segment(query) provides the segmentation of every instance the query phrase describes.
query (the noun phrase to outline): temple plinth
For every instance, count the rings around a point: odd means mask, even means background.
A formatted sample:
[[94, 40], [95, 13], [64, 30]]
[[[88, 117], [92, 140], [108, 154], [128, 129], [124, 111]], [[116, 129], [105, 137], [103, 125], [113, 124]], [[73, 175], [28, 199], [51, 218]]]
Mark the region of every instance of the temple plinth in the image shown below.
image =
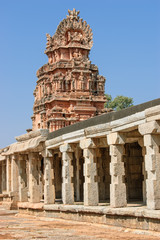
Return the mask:
[[55, 33], [52, 37], [48, 34], [46, 34], [47, 38], [47, 43], [45, 53], [48, 57], [48, 63], [42, 66], [37, 72], [37, 76], [38, 78], [36, 87], [34, 91], [34, 95], [35, 99], [33, 109], [33, 114], [32, 118], [33, 126], [32, 131], [40, 128], [49, 129], [49, 131], [54, 131], [61, 128], [92, 117], [101, 114], [104, 110], [104, 104], [106, 100], [104, 93], [105, 78], [99, 74], [97, 66], [91, 63], [89, 59], [89, 53], [93, 44], [92, 37], [92, 31], [89, 25], [79, 17], [79, 12], [74, 9], [72, 11], [68, 10], [69, 15], [65, 19], [61, 21]]

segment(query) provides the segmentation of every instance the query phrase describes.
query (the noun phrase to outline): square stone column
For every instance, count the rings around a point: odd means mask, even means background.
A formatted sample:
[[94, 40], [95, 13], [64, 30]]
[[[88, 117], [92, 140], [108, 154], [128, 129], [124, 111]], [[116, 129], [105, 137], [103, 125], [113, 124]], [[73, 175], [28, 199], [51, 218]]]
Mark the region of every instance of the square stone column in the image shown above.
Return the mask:
[[97, 163], [97, 169], [98, 179], [99, 195], [99, 199], [101, 200], [105, 200], [105, 184], [104, 179], [105, 175], [103, 167], [103, 159], [102, 157], [100, 148], [98, 148], [96, 149]]
[[45, 182], [44, 189], [44, 203], [47, 204], [54, 204], [55, 202], [55, 189], [54, 172], [53, 163], [54, 159], [54, 155], [53, 155], [51, 150], [46, 150], [44, 154], [43, 153], [44, 159], [44, 178]]
[[146, 181], [147, 177], [145, 165], [145, 160], [146, 150], [144, 146], [144, 143], [143, 138], [141, 138], [138, 140], [138, 144], [142, 147], [142, 154], [143, 158], [142, 167], [143, 180], [142, 184], [143, 198], [143, 203], [146, 204]]
[[0, 163], [0, 194], [2, 194], [2, 160]]
[[16, 155], [12, 155], [11, 158], [11, 191], [14, 192], [18, 193], [18, 184], [19, 186], [18, 179], [19, 174], [18, 169], [18, 156]]
[[147, 173], [146, 185], [147, 199], [147, 208], [152, 209], [160, 209], [160, 149], [160, 126], [158, 122], [154, 121], [153, 122], [149, 122], [141, 125], [139, 127], [139, 131], [143, 136], [144, 134], [144, 145], [146, 148], [145, 162], [145, 166]]
[[107, 136], [108, 144], [110, 147], [110, 154], [111, 158], [110, 169], [111, 178], [110, 193], [110, 203], [111, 207], [124, 207], [127, 205], [126, 190], [126, 186], [124, 182], [123, 181], [123, 176], [125, 175], [124, 162], [123, 163], [124, 147], [125, 142], [123, 136], [116, 132], [108, 135]]
[[6, 180], [6, 161], [2, 161], [2, 193], [6, 192], [7, 188], [6, 190], [7, 187]]
[[39, 203], [41, 199], [41, 193], [39, 177], [40, 167], [39, 154], [37, 153], [30, 153], [29, 156], [29, 189], [30, 197], [29, 201], [33, 203]]
[[27, 166], [26, 162], [27, 164], [27, 159], [25, 159], [25, 156], [21, 156], [20, 154], [19, 159], [19, 165], [18, 163], [19, 171], [19, 201], [22, 202], [27, 202], [28, 200], [28, 193], [27, 178], [27, 174], [26, 172], [27, 168], [26, 164]]
[[12, 155], [11, 158], [11, 192], [12, 206], [10, 207], [15, 208], [17, 208], [17, 203], [19, 199], [19, 187], [18, 178], [19, 174], [18, 167], [18, 155]]
[[9, 156], [7, 156], [6, 161], [6, 183], [7, 193], [10, 193], [11, 191], [11, 161]]
[[72, 163], [73, 157], [73, 150], [71, 145], [67, 143], [60, 146], [60, 150], [62, 153], [62, 200], [64, 204], [74, 204], [74, 195], [73, 178], [73, 167]]
[[79, 160], [80, 156], [80, 150], [78, 146], [77, 146], [75, 150], [76, 165], [76, 177], [75, 175], [76, 179], [76, 201], [80, 201], [80, 164]]
[[80, 148], [84, 149], [83, 150], [84, 162], [84, 175], [85, 179], [84, 186], [84, 205], [90, 206], [94, 206], [98, 205], [99, 201], [98, 187], [97, 176], [97, 166], [96, 161], [97, 163], [96, 154], [96, 146], [92, 140], [92, 139], [88, 138], [90, 139], [84, 139], [80, 141]]

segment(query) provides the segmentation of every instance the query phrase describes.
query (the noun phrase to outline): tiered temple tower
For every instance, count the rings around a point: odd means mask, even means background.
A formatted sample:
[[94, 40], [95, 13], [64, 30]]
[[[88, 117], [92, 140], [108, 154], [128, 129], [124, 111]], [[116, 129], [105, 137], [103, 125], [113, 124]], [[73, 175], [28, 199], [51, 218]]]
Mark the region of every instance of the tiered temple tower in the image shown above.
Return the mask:
[[72, 11], [68, 10], [69, 15], [60, 23], [53, 37], [46, 33], [47, 39], [47, 44], [45, 53], [48, 57], [48, 63], [42, 66], [37, 72], [37, 76], [38, 78], [36, 87], [34, 91], [35, 100], [33, 108], [33, 114], [32, 118], [33, 126], [32, 131], [40, 128], [49, 129], [50, 132], [89, 118], [102, 113], [104, 109], [104, 104], [106, 100], [104, 93], [105, 78], [99, 75], [97, 66], [91, 63], [89, 59], [89, 53], [93, 44], [92, 37], [92, 31], [89, 25], [79, 17], [79, 12], [74, 9]]

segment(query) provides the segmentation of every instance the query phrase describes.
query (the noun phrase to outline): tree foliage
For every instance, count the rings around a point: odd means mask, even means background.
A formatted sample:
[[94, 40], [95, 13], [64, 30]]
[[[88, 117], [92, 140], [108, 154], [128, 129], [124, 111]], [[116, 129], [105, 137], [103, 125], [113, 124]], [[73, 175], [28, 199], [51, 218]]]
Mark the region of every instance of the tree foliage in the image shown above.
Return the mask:
[[122, 96], [118, 96], [113, 99], [112, 100], [112, 96], [108, 94], [105, 94], [105, 95], [107, 99], [106, 104], [105, 102], [105, 107], [108, 108], [112, 108], [114, 110], [118, 111], [125, 108], [133, 106], [133, 98], [128, 97], [124, 96], [120, 95]]

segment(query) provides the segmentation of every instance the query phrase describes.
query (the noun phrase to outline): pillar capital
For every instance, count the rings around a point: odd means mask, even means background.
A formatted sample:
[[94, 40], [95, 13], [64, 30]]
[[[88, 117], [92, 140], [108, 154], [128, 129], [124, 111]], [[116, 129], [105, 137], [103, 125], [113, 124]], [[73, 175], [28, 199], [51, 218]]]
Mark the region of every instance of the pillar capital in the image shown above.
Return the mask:
[[118, 132], [114, 132], [107, 135], [108, 146], [109, 145], [121, 145], [125, 144], [125, 138], [124, 134]]
[[61, 150], [59, 151], [63, 153], [64, 152], [73, 152], [74, 151], [73, 148], [72, 144], [66, 143], [65, 142], [62, 146], [61, 144], [59, 149]]
[[80, 141], [80, 148], [83, 149], [91, 148], [95, 148], [96, 146], [94, 142], [91, 138], [85, 138], [81, 140]]
[[154, 134], [160, 134], [160, 123], [157, 121], [150, 121], [152, 122], [147, 122], [142, 124], [138, 126], [138, 129], [141, 135]]
[[47, 148], [41, 152], [42, 156], [45, 157], [53, 157], [53, 150], [51, 149], [47, 149]]

